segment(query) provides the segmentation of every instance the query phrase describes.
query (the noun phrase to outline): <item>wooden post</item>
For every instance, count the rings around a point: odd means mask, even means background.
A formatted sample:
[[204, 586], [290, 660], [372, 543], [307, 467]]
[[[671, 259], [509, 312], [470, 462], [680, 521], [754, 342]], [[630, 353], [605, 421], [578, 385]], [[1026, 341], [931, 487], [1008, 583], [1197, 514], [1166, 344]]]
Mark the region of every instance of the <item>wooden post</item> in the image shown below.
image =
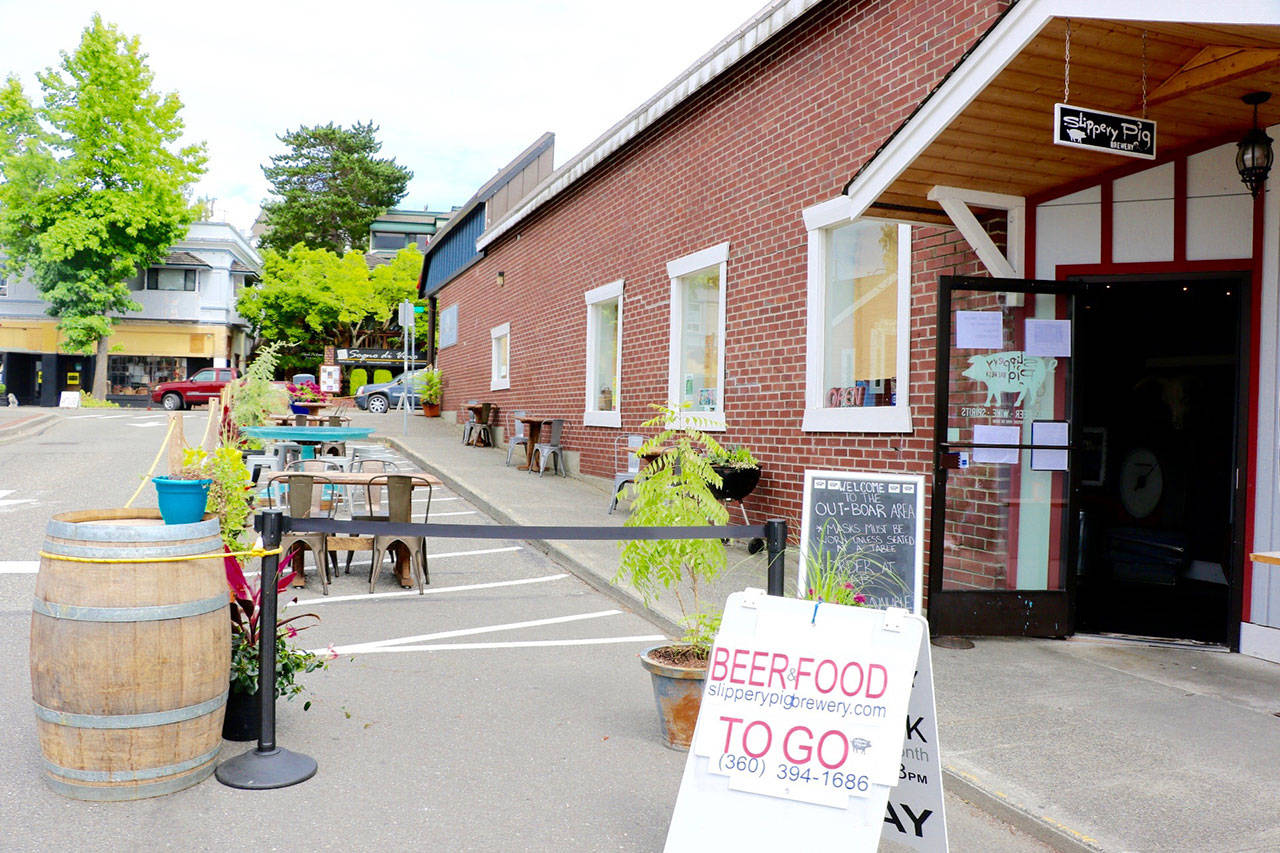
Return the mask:
[[222, 398], [210, 398], [208, 405], [209, 416], [201, 443], [201, 447], [206, 453], [211, 454], [216, 450], [220, 442], [220, 432], [222, 413]]
[[184, 466], [183, 461], [184, 452], [187, 446], [182, 422], [183, 416], [180, 412], [172, 412], [169, 416], [170, 429], [167, 447], [167, 455], [168, 471], [170, 475], [180, 472]]

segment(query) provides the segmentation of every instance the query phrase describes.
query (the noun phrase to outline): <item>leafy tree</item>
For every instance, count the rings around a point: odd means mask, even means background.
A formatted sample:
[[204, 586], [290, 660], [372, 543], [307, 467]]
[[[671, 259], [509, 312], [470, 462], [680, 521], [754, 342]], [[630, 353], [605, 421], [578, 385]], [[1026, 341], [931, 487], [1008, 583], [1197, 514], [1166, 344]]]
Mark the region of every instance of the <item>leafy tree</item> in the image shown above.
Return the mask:
[[423, 255], [413, 245], [405, 248], [388, 264], [377, 268], [371, 273], [361, 253], [353, 250], [341, 257], [330, 251], [297, 244], [285, 254], [269, 249], [263, 251], [263, 274], [261, 283], [242, 292], [237, 304], [238, 312], [252, 323], [260, 340], [285, 342], [292, 347], [314, 346], [317, 341], [342, 347], [366, 346], [370, 333], [384, 329], [401, 301], [414, 298]]
[[186, 190], [204, 171], [203, 145], [173, 148], [183, 131], [178, 95], [152, 91], [153, 78], [137, 38], [124, 35], [95, 15], [73, 54], [62, 53], [60, 65], [38, 75], [44, 101], [37, 106], [28, 99], [16, 77], [11, 76], [0, 89], [0, 244], [8, 254], [10, 271], [17, 275], [29, 267], [37, 290], [51, 304], [47, 313], [58, 318], [64, 350], [96, 353], [93, 395], [106, 397], [107, 340], [119, 314], [141, 309], [130, 297], [125, 280], [163, 258], [171, 244], [183, 238], [195, 213], [186, 200]]
[[263, 204], [268, 229], [261, 241], [261, 246], [283, 252], [300, 242], [309, 247], [342, 252], [364, 244], [372, 221], [403, 198], [413, 173], [392, 160], [375, 157], [382, 145], [374, 138], [378, 128], [371, 123], [346, 128], [332, 124], [300, 128], [277, 138], [290, 148], [287, 153], [271, 157], [271, 165], [262, 168], [276, 198]]

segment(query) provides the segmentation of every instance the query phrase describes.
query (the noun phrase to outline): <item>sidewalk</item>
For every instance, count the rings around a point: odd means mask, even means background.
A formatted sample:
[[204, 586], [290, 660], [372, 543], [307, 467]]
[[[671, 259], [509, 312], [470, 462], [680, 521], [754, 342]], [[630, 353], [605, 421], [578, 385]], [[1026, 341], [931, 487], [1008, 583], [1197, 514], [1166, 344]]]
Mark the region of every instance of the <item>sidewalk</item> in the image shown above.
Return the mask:
[[[1070, 640], [979, 639], [971, 650], [932, 648], [942, 758], [948, 789], [1060, 850], [1264, 851], [1280, 846], [1280, 666], [1215, 650], [1112, 642], [1079, 636]], [[463, 447], [459, 425], [412, 415], [406, 437], [401, 414], [356, 415], [356, 424], [369, 426], [501, 522], [520, 525], [623, 524], [627, 503], [608, 516], [610, 482], [596, 478], [537, 476], [504, 465], [506, 449]], [[609, 582], [617, 568], [617, 542], [533, 542], [593, 586], [640, 610], [643, 604]], [[728, 558], [732, 569], [714, 595], [766, 584], [765, 554], [750, 555], [736, 542]], [[672, 597], [657, 601], [649, 613], [674, 634], [681, 613]], [[794, 590], [797, 555], [788, 552], [787, 589]]]

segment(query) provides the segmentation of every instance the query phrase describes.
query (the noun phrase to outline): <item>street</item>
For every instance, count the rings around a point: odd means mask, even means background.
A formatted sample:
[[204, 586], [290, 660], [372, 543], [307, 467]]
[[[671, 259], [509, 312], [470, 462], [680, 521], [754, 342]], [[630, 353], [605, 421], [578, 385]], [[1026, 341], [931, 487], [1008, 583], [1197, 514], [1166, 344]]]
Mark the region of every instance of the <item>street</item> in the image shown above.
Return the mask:
[[[49, 516], [66, 510], [125, 505], [159, 448], [167, 420], [162, 412], [105, 410], [63, 412], [38, 434], [0, 444], [0, 512], [7, 532], [0, 544], [0, 635], [9, 651], [0, 665], [0, 720], [10, 734], [1, 747], [0, 809], [5, 815], [5, 850], [223, 849], [267, 846], [274, 849], [649, 851], [661, 849], [686, 756], [660, 745], [649, 683], [635, 656], [662, 635], [649, 621], [586, 585], [526, 542], [450, 540], [433, 544], [427, 595], [401, 591], [390, 571], [381, 572], [377, 594], [369, 595], [363, 557], [321, 597], [315, 578], [287, 612], [315, 612], [321, 621], [298, 636], [305, 647], [340, 651], [328, 669], [302, 677], [307, 688], [300, 698], [278, 704], [278, 743], [318, 760], [318, 776], [292, 788], [259, 792], [229, 789], [210, 779], [184, 792], [156, 799], [113, 804], [77, 803], [54, 794], [42, 783], [27, 671], [27, 635], [38, 548]], [[1020, 851], [1048, 849], [949, 795], [952, 850]], [[432, 501], [432, 520], [484, 523], [488, 518], [459, 496], [440, 489]], [[197, 442], [206, 414], [200, 410], [183, 416], [188, 440]], [[135, 505], [154, 506], [154, 490], [147, 484]], [[252, 745], [226, 743], [224, 759]]]

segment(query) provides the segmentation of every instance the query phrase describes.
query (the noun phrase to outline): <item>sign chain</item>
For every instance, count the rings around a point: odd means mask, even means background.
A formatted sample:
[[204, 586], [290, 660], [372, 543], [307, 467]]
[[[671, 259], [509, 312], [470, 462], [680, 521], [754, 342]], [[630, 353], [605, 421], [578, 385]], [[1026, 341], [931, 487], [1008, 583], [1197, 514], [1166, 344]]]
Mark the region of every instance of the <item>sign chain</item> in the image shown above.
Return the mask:
[[1066, 30], [1064, 46], [1064, 90], [1063, 103], [1069, 103], [1070, 77], [1071, 45], [1071, 18], [1066, 18]]
[[1142, 73], [1141, 77], [1142, 91], [1142, 116], [1145, 120], [1148, 116], [1147, 97], [1147, 46], [1148, 34], [1145, 29], [1142, 34]]

